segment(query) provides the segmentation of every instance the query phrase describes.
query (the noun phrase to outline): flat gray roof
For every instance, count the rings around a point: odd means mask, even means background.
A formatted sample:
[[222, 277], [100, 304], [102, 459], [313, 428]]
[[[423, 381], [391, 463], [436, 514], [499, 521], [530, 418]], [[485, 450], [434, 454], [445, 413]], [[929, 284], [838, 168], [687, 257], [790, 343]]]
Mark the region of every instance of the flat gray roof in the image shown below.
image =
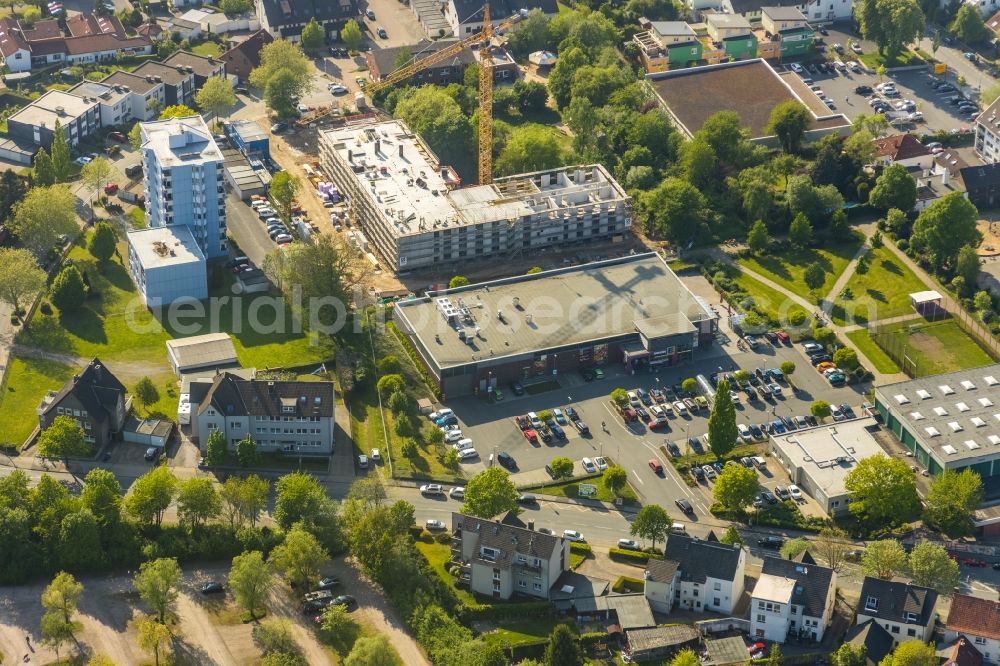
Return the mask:
[[705, 644], [709, 657], [708, 664], [715, 664], [721, 666], [727, 664], [744, 664], [747, 660], [748, 654], [745, 642], [743, 638], [738, 636], [718, 639], [712, 639], [706, 640]]
[[[657, 254], [649, 253], [435, 292], [423, 298], [400, 301], [395, 307], [403, 328], [417, 337], [439, 368], [444, 368], [592, 342], [599, 342], [637, 332], [637, 321], [653, 330], [693, 330], [692, 321], [702, 321], [715, 316], [688, 289]], [[687, 321], [687, 326], [680, 326], [680, 319]]]
[[176, 360], [179, 371], [183, 372], [188, 369], [211, 366], [216, 367], [221, 367], [225, 364], [239, 363], [235, 347], [229, 335], [225, 333], [211, 333], [198, 336], [169, 340], [166, 344]]
[[205, 258], [189, 228], [185, 224], [128, 231], [127, 240], [145, 270], [162, 267], [205, 262]]
[[877, 387], [876, 399], [887, 407], [914, 437], [942, 463], [947, 464], [953, 461], [967, 461], [1000, 455], [1000, 363], [982, 367], [920, 378]]
[[683, 624], [656, 627], [652, 628], [634, 629], [627, 631], [627, 636], [630, 647], [637, 651], [646, 651], [683, 645], [689, 642], [700, 640], [700, 633], [694, 626]]
[[51, 90], [13, 114], [9, 119], [34, 126], [45, 126], [53, 129], [57, 120], [63, 125], [85, 113], [98, 104], [96, 101], [85, 102], [81, 96], [63, 91]]
[[817, 427], [796, 431], [771, 438], [774, 443], [795, 467], [803, 469], [818, 487], [822, 488], [829, 498], [847, 494], [844, 482], [847, 475], [861, 459], [884, 453], [868, 428], [879, 428], [872, 417], [838, 422]]

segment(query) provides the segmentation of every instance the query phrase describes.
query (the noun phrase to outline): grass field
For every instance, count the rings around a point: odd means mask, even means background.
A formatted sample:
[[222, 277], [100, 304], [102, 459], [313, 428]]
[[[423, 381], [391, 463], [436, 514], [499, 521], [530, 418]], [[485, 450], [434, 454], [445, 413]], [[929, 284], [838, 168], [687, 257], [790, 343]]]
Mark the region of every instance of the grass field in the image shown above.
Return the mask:
[[536, 643], [546, 640], [557, 625], [563, 623], [567, 623], [565, 620], [561, 622], [552, 618], [538, 618], [530, 621], [511, 623], [506, 623], [500, 628], [483, 635], [484, 639], [492, 644], [504, 646], [513, 646]]
[[47, 390], [57, 390], [74, 375], [76, 367], [54, 361], [11, 356], [7, 370], [5, 382], [0, 400], [0, 441], [20, 445], [31, 433], [38, 423], [36, 410]]
[[417, 549], [427, 560], [430, 566], [446, 585], [453, 589], [460, 601], [467, 604], [477, 604], [475, 597], [468, 589], [456, 586], [454, 577], [445, 569], [451, 560], [451, 552], [449, 544], [428, 543], [418, 540], [414, 543]]
[[806, 310], [780, 292], [741, 272], [733, 281], [752, 298], [759, 309], [772, 319], [785, 323], [794, 311], [800, 311], [807, 315]]
[[190, 48], [191, 52], [199, 55], [217, 57], [221, 55], [222, 51], [222, 47], [217, 43], [210, 41], [206, 41]]
[[837, 294], [831, 313], [832, 320], [839, 325], [863, 324], [880, 319], [884, 319], [912, 313], [909, 294], [928, 289], [925, 284], [887, 248], [883, 247], [869, 251], [866, 271], [855, 271], [847, 284], [852, 296], [848, 301]]
[[860, 245], [860, 237], [851, 242], [832, 244], [822, 248], [790, 249], [779, 254], [739, 259], [740, 264], [770, 279], [796, 294], [806, 299], [811, 299], [810, 291], [804, 281], [803, 276], [806, 269], [811, 263], [818, 263], [825, 270], [825, 282], [819, 291], [825, 295], [837, 280]]
[[993, 361], [986, 351], [952, 319], [915, 325], [910, 322], [903, 322], [882, 328], [874, 337], [877, 343], [893, 357], [907, 359], [901, 362], [903, 370], [914, 376], [924, 376], [955, 371], [989, 364]]
[[[531, 494], [558, 496], [574, 499], [581, 498], [579, 494], [579, 487], [581, 483], [591, 484], [597, 486], [597, 494], [589, 497], [582, 497], [582, 499], [594, 499], [605, 502], [611, 502], [615, 501], [615, 495], [604, 486], [601, 477], [593, 477], [550, 484], [525, 491]], [[629, 484], [621, 492], [621, 496], [625, 501], [632, 502], [638, 501], [636, 493]]]
[[882, 373], [897, 373], [901, 371], [899, 367], [871, 337], [870, 332], [866, 329], [861, 329], [847, 333], [847, 337], [852, 341], [871, 362], [874, 366], [874, 369]]
[[912, 66], [923, 64], [923, 61], [916, 52], [905, 50], [895, 58], [889, 61], [885, 56], [878, 53], [877, 51], [863, 54], [858, 58], [868, 69], [875, 70], [878, 66], [883, 65], [887, 67]]

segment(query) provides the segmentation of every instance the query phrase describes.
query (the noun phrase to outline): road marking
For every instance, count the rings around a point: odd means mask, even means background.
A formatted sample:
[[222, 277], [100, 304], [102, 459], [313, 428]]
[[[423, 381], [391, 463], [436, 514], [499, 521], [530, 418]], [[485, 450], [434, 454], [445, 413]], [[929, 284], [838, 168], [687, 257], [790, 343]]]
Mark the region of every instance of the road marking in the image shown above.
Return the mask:
[[640, 484], [644, 484], [644, 482], [636, 470], [633, 469], [632, 471], [636, 478]]

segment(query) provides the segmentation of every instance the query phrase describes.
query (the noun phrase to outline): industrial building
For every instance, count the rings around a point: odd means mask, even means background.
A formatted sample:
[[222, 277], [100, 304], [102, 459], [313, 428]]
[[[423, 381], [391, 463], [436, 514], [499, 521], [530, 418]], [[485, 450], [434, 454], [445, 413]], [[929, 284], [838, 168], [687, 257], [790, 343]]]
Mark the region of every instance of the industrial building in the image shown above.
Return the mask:
[[141, 123], [141, 149], [144, 166], [146, 206], [146, 218], [150, 227], [175, 226], [188, 226], [204, 256], [210, 260], [227, 255], [224, 191], [223, 156], [201, 115], [150, 122]]
[[881, 430], [873, 418], [837, 422], [831, 425], [795, 431], [770, 437], [769, 448], [775, 458], [788, 474], [791, 481], [815, 499], [828, 515], [835, 516], [848, 512], [849, 494], [844, 485], [847, 474], [864, 458], [885, 454], [872, 434]]
[[248, 158], [265, 159], [270, 159], [269, 144], [269, 136], [259, 124], [250, 120], [238, 120], [224, 124], [224, 130], [234, 147]]
[[408, 270], [494, 258], [527, 255], [541, 248], [623, 239], [632, 222], [631, 198], [601, 165], [573, 166], [495, 179], [492, 184], [456, 189], [460, 182], [453, 169], [441, 165], [431, 149], [400, 120], [359, 124], [321, 131], [320, 151], [323, 167], [351, 198], [364, 235], [391, 270]]
[[693, 358], [699, 349], [712, 343], [718, 328], [718, 316], [705, 301], [691, 293], [658, 254], [648, 253], [429, 293], [426, 297], [397, 302], [394, 320], [406, 334], [445, 394], [451, 396], [488, 391], [512, 381], [549, 381], [556, 375], [595, 365], [619, 362], [628, 369], [673, 365]]
[[178, 300], [193, 299], [202, 300], [207, 298], [207, 279], [205, 258], [189, 228], [181, 224], [170, 227], [156, 227], [128, 232], [126, 236], [128, 244], [129, 271], [146, 306], [152, 308], [166, 306]]
[[995, 494], [1000, 487], [1000, 364], [931, 376], [875, 387], [875, 406], [888, 427], [932, 475], [940, 474], [944, 469], [959, 470], [969, 468], [981, 475], [986, 495]]

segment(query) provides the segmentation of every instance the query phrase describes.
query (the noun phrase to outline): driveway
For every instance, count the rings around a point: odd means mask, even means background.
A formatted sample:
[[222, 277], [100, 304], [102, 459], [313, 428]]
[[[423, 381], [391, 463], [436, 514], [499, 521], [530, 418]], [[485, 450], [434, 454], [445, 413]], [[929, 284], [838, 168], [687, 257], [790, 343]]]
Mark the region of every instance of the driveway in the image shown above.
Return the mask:
[[247, 256], [257, 267], [262, 266], [265, 256], [276, 248], [276, 244], [269, 238], [266, 232], [266, 228], [252, 208], [235, 194], [229, 193], [226, 200], [227, 226], [230, 234], [235, 241], [243, 255]]

